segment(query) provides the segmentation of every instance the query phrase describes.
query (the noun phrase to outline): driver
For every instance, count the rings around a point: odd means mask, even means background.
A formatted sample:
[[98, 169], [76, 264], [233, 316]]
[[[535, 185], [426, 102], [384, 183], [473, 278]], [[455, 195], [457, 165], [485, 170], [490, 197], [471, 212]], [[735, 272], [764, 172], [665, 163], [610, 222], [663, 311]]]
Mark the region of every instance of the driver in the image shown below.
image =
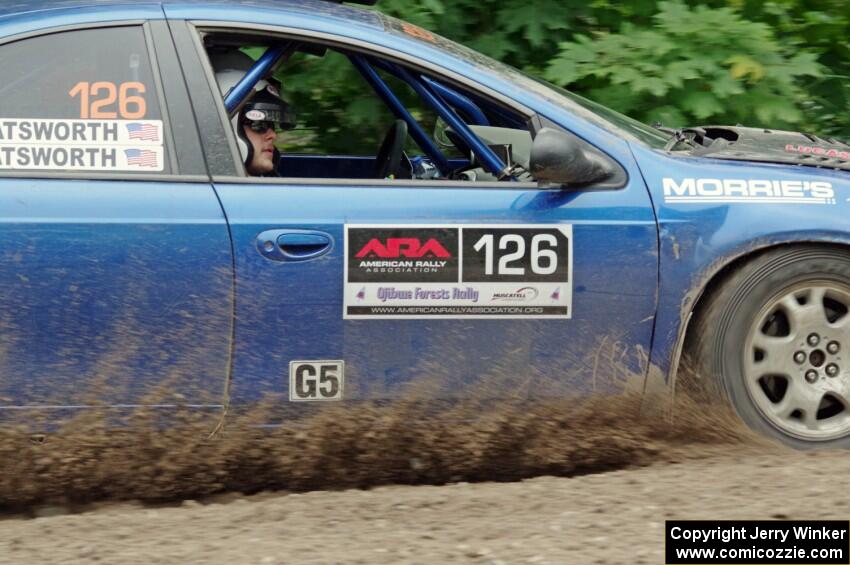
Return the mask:
[[[251, 93], [246, 97], [246, 101], [232, 120], [237, 142], [246, 172], [252, 176], [269, 177], [277, 176], [280, 154], [274, 144], [278, 138], [277, 129], [290, 131], [295, 125], [295, 119], [286, 102], [281, 98], [278, 83], [272, 79], [258, 81]], [[230, 51], [223, 54], [213, 55], [212, 61], [219, 87], [223, 97], [231, 90], [254, 65], [254, 61], [247, 55], [239, 51]]]
[[[279, 138], [276, 129], [289, 130], [294, 127], [294, 120], [286, 104], [280, 97], [279, 92], [273, 84], [269, 83], [264, 89], [254, 95], [238, 114], [236, 130], [241, 142], [240, 147], [247, 172], [253, 176], [277, 176], [277, 167], [281, 155], [275, 146], [275, 141]], [[248, 147], [243, 151], [243, 142]]]

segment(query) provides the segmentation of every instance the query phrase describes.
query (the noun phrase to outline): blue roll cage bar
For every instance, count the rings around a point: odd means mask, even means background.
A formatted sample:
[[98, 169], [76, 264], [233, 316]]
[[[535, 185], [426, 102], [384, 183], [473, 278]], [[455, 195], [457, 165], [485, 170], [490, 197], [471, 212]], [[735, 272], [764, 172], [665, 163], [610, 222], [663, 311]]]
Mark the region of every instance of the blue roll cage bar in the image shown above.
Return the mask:
[[349, 55], [349, 59], [377, 94], [398, 118], [407, 123], [409, 133], [420, 148], [428, 154], [442, 174], [447, 175], [452, 171], [449, 161], [400, 100], [364, 57], [360, 55]]
[[224, 100], [225, 107], [229, 117], [238, 109], [242, 102], [253, 89], [259, 80], [275, 67], [280, 60], [288, 51], [294, 47], [293, 42], [269, 47], [255, 63], [242, 79], [228, 92]]
[[[374, 68], [377, 67], [405, 82], [445, 121], [475, 155], [485, 168], [499, 179], [514, 179], [511, 170], [489, 146], [481, 141], [458, 114], [462, 114], [468, 122], [477, 125], [490, 125], [489, 120], [477, 104], [467, 97], [433, 79], [420, 74], [415, 74], [396, 64], [357, 54], [351, 54], [347, 57], [377, 94], [398, 118], [406, 122], [411, 136], [417, 144], [433, 161], [443, 175], [450, 175], [452, 168], [447, 158]], [[260, 79], [273, 69], [281, 59], [295, 48], [295, 41], [282, 44], [270, 46], [232, 90], [225, 97], [224, 104], [229, 116], [235, 112]]]

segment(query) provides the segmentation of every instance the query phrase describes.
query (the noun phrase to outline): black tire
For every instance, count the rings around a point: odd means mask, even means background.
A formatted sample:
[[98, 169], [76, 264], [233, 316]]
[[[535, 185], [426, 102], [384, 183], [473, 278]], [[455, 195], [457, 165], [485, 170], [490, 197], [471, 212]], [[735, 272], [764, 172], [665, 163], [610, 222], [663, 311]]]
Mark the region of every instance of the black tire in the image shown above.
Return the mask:
[[[847, 394], [833, 392], [850, 381], [850, 337], [843, 323], [850, 322], [850, 314], [847, 310], [850, 287], [850, 250], [833, 246], [801, 245], [771, 249], [736, 267], [704, 299], [688, 332], [685, 355], [692, 370], [734, 408], [743, 421], [753, 429], [799, 449], [818, 447], [850, 447], [850, 399]], [[812, 330], [821, 316], [824, 320], [823, 331]], [[836, 349], [835, 342], [841, 347], [836, 355], [828, 352]], [[821, 341], [813, 347], [814, 335]], [[780, 364], [782, 371], [773, 371]]]

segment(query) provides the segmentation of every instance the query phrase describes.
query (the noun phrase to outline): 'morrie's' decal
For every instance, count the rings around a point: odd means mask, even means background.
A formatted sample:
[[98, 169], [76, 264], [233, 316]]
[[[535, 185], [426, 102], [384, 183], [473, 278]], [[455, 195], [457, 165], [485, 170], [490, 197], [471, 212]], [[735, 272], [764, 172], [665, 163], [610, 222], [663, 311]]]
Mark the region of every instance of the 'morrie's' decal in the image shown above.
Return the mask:
[[835, 194], [832, 183], [824, 181], [812, 181], [757, 179], [673, 178], [663, 178], [664, 200], [668, 203], [708, 204], [717, 203], [759, 203], [782, 204], [814, 204], [831, 205], [836, 203]]
[[572, 226], [556, 224], [491, 224], [487, 225], [413, 225], [398, 227], [363, 225], [345, 225], [344, 319], [500, 318], [554, 318], [569, 319], [572, 315]]

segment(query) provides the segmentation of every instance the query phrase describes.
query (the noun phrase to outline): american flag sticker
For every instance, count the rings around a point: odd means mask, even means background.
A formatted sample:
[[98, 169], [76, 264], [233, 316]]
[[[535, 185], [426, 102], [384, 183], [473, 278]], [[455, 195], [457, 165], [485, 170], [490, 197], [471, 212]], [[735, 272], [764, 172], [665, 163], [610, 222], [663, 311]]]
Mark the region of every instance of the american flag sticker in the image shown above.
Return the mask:
[[131, 148], [123, 150], [128, 169], [146, 169], [158, 171], [163, 169], [162, 149], [158, 148]]
[[160, 133], [160, 128], [161, 122], [133, 122], [125, 124], [128, 134], [128, 139], [131, 140], [141, 141], [160, 142], [161, 138]]
[[125, 146], [129, 147], [144, 146], [162, 146], [164, 139], [164, 129], [162, 120], [79, 120], [22, 118], [2, 118], [0, 132], [0, 144], [36, 144], [42, 146], [54, 145], [71, 146]]

